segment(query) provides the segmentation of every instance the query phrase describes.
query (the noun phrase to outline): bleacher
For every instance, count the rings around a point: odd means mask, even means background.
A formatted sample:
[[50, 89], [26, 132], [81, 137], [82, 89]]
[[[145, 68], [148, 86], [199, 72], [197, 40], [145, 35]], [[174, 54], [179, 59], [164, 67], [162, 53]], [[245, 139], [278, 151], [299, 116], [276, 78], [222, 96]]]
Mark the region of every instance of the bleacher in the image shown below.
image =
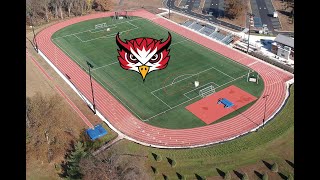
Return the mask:
[[184, 26], [185, 26], [207, 36], [211, 38], [222, 42], [223, 43], [228, 45], [230, 43], [234, 40], [234, 36], [231, 34], [225, 35], [221, 33], [218, 32], [218, 28], [210, 25], [202, 25], [195, 21], [189, 20], [188, 20], [183, 23], [180, 24]]
[[208, 36], [213, 33], [216, 29], [215, 27], [211, 26], [207, 26], [200, 31], [199, 32], [203, 34]]
[[182, 24], [182, 25], [187, 27], [191, 25], [194, 21], [192, 21], [188, 20], [183, 23]]
[[229, 35], [225, 37], [225, 38], [221, 40], [222, 43], [227, 44], [231, 43], [233, 39], [233, 37], [230, 33]]
[[198, 31], [203, 28], [203, 26], [197, 23], [194, 23], [188, 27], [194, 30]]
[[219, 41], [220, 41], [226, 36], [218, 32], [215, 32], [213, 33], [208, 37], [210, 37]]

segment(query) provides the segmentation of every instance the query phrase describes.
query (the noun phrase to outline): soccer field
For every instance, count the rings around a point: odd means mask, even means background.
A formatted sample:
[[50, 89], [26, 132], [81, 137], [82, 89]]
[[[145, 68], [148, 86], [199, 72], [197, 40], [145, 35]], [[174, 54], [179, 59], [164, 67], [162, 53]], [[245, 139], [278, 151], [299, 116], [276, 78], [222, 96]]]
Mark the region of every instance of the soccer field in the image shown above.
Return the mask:
[[[117, 51], [118, 47], [115, 40], [115, 35], [119, 32], [122, 40], [140, 37], [149, 37], [157, 39], [166, 39], [168, 35], [168, 30], [146, 19], [135, 17], [129, 19], [117, 20], [107, 17], [86, 21], [71, 25], [56, 32], [52, 37], [52, 41], [73, 60], [84, 69], [88, 69], [86, 61], [90, 62], [94, 66], [91, 70], [93, 78], [112, 94], [129, 110], [139, 119], [153, 125], [161, 127], [176, 129], [197, 127], [206, 125], [184, 107], [201, 99], [199, 95], [199, 90], [212, 85], [217, 92], [231, 85], [235, 85], [242, 89], [259, 98], [264, 88], [262, 78], [258, 84], [247, 81], [248, 68], [230, 59], [226, 58], [206, 48], [171, 31], [172, 41], [169, 48], [171, 57], [167, 68], [149, 73], [143, 83], [141, 75], [135, 72], [122, 69], [119, 64], [117, 57], [118, 53]], [[238, 114], [251, 106], [253, 102], [230, 114], [213, 123], [227, 119]], [[95, 30], [95, 25], [105, 23], [107, 26]], [[193, 81], [199, 81], [200, 85], [196, 88]], [[109, 27], [110, 31], [106, 31]]]

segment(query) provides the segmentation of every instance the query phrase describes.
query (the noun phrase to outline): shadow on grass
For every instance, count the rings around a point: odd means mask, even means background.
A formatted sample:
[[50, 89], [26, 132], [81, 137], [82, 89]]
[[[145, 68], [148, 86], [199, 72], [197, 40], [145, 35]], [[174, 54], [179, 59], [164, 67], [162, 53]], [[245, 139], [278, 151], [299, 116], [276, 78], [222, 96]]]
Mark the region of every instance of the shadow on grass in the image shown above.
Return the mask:
[[284, 160], [293, 168], [294, 168], [294, 163], [288, 160]]
[[157, 160], [157, 155], [155, 153], [151, 153], [154, 158], [154, 160]]
[[173, 160], [167, 157], [168, 164], [169, 163], [172, 167]]
[[195, 176], [197, 180], [204, 180], [204, 178], [199, 175], [195, 173]]
[[177, 172], [176, 173], [176, 174], [179, 180], [183, 178], [181, 174]]
[[156, 168], [152, 166], [151, 167], [151, 168], [154, 174], [155, 172], [156, 174]]
[[164, 179], [164, 180], [168, 180], [168, 177], [164, 174], [162, 174], [162, 175]]
[[263, 160], [262, 161], [266, 167], [270, 170], [271, 170], [272, 166], [271, 164]]
[[254, 170], [254, 172], [261, 180], [263, 176], [264, 175]]
[[217, 168], [216, 169], [219, 175], [223, 178], [225, 177], [226, 173], [221, 170]]
[[282, 179], [287, 180], [289, 178], [283, 174], [284, 173], [278, 172], [279, 175]]
[[233, 171], [239, 179], [242, 179], [244, 175], [241, 173], [235, 170], [233, 170]]

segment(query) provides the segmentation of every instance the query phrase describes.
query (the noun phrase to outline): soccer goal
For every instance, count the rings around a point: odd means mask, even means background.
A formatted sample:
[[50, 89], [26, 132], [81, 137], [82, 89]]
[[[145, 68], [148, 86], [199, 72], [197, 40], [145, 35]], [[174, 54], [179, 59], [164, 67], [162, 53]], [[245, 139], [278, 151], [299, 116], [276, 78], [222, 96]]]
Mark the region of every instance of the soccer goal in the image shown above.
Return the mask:
[[215, 90], [213, 85], [211, 85], [209, 86], [199, 90], [199, 96], [203, 98], [212, 94], [215, 93]]

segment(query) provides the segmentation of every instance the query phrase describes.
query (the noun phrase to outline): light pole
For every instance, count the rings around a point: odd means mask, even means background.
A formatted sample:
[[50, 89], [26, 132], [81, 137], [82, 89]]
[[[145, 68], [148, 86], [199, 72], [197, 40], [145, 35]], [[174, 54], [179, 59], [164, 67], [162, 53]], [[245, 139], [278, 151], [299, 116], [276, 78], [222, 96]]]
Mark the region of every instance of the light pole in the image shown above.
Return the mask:
[[35, 43], [35, 47], [37, 54], [38, 52], [38, 47], [36, 39], [36, 36], [34, 31], [34, 27], [32, 19], [32, 15], [30, 13], [26, 13], [29, 15], [31, 23], [33, 34], [34, 35], [33, 39], [33, 43]]
[[87, 64], [89, 68], [89, 72], [90, 80], [91, 87], [93, 102], [93, 109], [95, 115], [96, 113], [95, 102], [94, 97], [94, 93], [92, 83], [91, 73], [90, 69], [93, 68], [93, 65], [91, 64], [87, 61]]
[[171, 2], [173, 1], [169, 0], [168, 0], [169, 2], [169, 20], [170, 18], [170, 14]]
[[251, 26], [250, 21], [251, 19], [250, 18], [255, 16], [253, 15], [255, 14], [249, 13], [246, 14], [249, 16], [249, 25], [248, 38], [247, 52], [248, 55], [249, 48], [249, 44], [250, 32], [250, 28]]
[[270, 95], [264, 95], [263, 97], [265, 100], [265, 104], [264, 113], [263, 124], [262, 128], [264, 129], [265, 117], [266, 109], [267, 97]]

